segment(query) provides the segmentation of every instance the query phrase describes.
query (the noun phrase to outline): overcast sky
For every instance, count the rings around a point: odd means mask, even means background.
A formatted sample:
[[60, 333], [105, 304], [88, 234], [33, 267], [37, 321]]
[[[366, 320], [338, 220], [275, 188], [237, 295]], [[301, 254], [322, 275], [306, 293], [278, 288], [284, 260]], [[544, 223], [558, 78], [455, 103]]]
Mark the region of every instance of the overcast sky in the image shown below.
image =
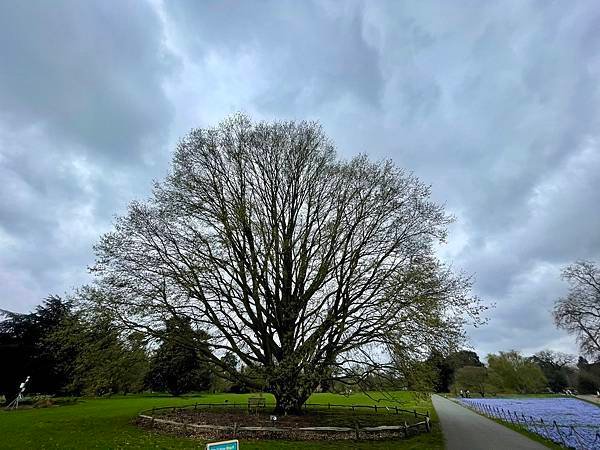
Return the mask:
[[25, 313], [51, 293], [63, 294], [89, 280], [86, 269], [93, 261], [92, 245], [131, 200], [145, 198], [153, 180], [164, 177], [176, 140], [193, 127], [213, 126], [230, 113], [244, 110], [256, 119], [315, 119], [321, 121], [344, 158], [364, 151], [374, 159], [391, 158], [433, 186], [433, 196], [458, 218], [440, 255], [454, 266], [476, 275], [475, 292], [494, 307], [487, 326], [470, 332], [472, 346], [481, 354], [514, 348], [530, 353], [545, 348], [576, 352], [575, 340], [554, 328], [550, 313], [554, 300], [566, 291], [559, 269], [578, 259], [600, 260], [600, 8], [596, 1], [469, 1], [359, 2], [263, 1], [217, 2], [137, 1], [0, 1], [0, 307]]

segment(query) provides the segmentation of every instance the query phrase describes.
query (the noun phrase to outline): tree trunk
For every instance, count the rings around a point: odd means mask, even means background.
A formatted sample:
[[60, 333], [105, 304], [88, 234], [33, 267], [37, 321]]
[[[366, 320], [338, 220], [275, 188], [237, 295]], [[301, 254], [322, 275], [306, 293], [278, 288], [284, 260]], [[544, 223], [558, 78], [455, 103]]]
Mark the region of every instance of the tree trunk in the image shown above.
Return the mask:
[[296, 379], [291, 378], [286, 380], [280, 380], [276, 385], [271, 388], [271, 391], [275, 397], [276, 401], [276, 405], [275, 412], [278, 414], [287, 415], [302, 414], [302, 407], [312, 392], [304, 386], [302, 385], [303, 383]]
[[268, 380], [269, 390], [275, 397], [276, 401], [276, 413], [285, 415], [290, 414], [301, 414], [303, 405], [314, 391], [318, 384], [318, 377], [316, 377], [314, 368], [308, 373], [301, 369], [299, 363], [289, 360], [283, 362], [277, 366], [271, 378]]

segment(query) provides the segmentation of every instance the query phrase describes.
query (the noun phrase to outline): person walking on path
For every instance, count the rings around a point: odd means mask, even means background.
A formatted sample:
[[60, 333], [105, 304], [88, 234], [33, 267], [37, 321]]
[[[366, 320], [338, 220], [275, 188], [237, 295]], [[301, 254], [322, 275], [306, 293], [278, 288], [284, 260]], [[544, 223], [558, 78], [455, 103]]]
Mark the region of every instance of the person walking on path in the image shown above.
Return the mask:
[[440, 421], [442, 430], [445, 438], [447, 450], [541, 450], [547, 447], [472, 411], [452, 401], [437, 395], [432, 395], [432, 401]]

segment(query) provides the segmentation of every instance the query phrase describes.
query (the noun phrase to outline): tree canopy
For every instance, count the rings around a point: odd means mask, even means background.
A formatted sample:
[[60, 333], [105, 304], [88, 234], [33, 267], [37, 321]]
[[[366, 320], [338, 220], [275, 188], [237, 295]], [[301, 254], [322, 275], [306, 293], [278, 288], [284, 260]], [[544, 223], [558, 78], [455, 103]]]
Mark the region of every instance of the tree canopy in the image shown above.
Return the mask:
[[583, 357], [579, 357], [577, 365], [578, 370], [577, 383], [577, 388], [580, 393], [589, 394], [596, 394], [600, 389], [600, 362], [590, 363]]
[[[194, 130], [178, 143], [169, 177], [156, 185], [149, 201], [131, 203], [127, 214], [117, 220], [113, 231], [104, 235], [96, 247], [98, 286], [106, 292], [104, 304], [130, 326], [154, 335], [158, 324], [171, 317], [187, 318], [194, 327], [208, 332], [210, 346], [198, 354], [247, 385], [266, 389], [275, 395], [280, 411], [296, 411], [320, 383], [332, 378], [349, 382], [399, 368], [398, 359], [424, 358], [434, 347], [447, 351], [464, 337], [462, 325], [467, 317], [478, 322], [482, 304], [470, 294], [470, 279], [455, 274], [436, 259], [433, 246], [444, 240], [450, 219], [430, 198], [430, 188], [391, 162], [371, 162], [364, 154], [347, 161], [337, 159], [334, 147], [316, 122], [253, 122], [245, 115], [235, 115], [214, 128]], [[243, 371], [222, 362], [224, 352], [233, 352], [240, 360]]]
[[532, 361], [536, 363], [541, 369], [548, 381], [548, 385], [553, 392], [561, 392], [571, 386], [569, 380], [574, 370], [572, 366], [575, 361], [575, 357], [571, 355], [550, 350], [542, 350], [531, 357]]
[[189, 320], [181, 321], [176, 318], [170, 318], [165, 325], [160, 344], [151, 358], [151, 366], [148, 376], [148, 383], [155, 391], [167, 391], [174, 395], [179, 395], [187, 392], [207, 390], [212, 382], [212, 371], [206, 364], [202, 365], [202, 359], [198, 357], [198, 349], [207, 346], [205, 333], [194, 331], [190, 325]]
[[526, 358], [515, 350], [488, 355], [488, 378], [489, 382], [496, 390], [501, 392], [532, 393], [542, 392], [547, 386], [547, 381], [540, 367], [530, 358]]
[[576, 335], [582, 352], [592, 357], [600, 357], [600, 268], [592, 261], [580, 261], [567, 267], [563, 271], [562, 276], [569, 283], [570, 287], [567, 296], [557, 300], [554, 309], [554, 318], [557, 326], [566, 330], [570, 333]]
[[482, 366], [467, 366], [469, 365], [460, 367], [456, 370], [454, 378], [454, 390], [461, 390], [477, 392], [484, 398], [487, 389], [488, 381], [488, 376], [487, 369]]
[[69, 375], [67, 368], [60, 359], [53, 344], [45, 338], [60, 327], [62, 323], [72, 315], [72, 303], [68, 300], [63, 300], [60, 296], [51, 295], [30, 314], [20, 314], [4, 312], [4, 320], [0, 321], [0, 359], [2, 367], [0, 371], [0, 394], [4, 394], [8, 398], [15, 397], [19, 384], [28, 376], [32, 376], [28, 388], [34, 392], [49, 393], [60, 392], [64, 386]]
[[19, 384], [28, 376], [32, 377], [26, 388], [28, 393], [70, 395], [90, 394], [95, 395], [115, 393], [140, 392], [144, 387], [144, 378], [148, 364], [146, 340], [140, 333], [123, 333], [109, 316], [97, 310], [85, 311], [77, 307], [79, 295], [88, 296], [92, 291], [83, 289], [78, 295], [64, 299], [54, 295], [49, 297], [30, 314], [4, 313], [4, 320], [0, 321], [0, 359], [2, 366], [0, 373], [0, 393], [9, 402], [16, 395]]
[[433, 388], [436, 392], [449, 392], [451, 386], [455, 381], [455, 375], [460, 368], [468, 366], [477, 367], [484, 367], [478, 356], [474, 351], [466, 350], [460, 350], [451, 353], [445, 356], [437, 352], [433, 352], [428, 360], [436, 373], [436, 381]]
[[58, 360], [65, 365], [70, 375], [66, 388], [67, 392], [76, 394], [99, 395], [134, 392], [140, 392], [144, 387], [144, 379], [149, 367], [145, 339], [140, 333], [131, 333], [123, 334], [115, 324], [111, 317], [95, 310], [93, 313], [77, 314], [46, 338], [57, 351]]

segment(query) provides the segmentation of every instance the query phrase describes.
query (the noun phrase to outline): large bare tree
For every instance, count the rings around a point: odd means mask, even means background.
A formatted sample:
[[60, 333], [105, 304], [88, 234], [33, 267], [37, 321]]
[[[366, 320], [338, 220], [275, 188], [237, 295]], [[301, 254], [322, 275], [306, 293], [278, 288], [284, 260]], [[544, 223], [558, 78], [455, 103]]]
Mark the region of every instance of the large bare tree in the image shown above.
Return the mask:
[[592, 261], [579, 261], [565, 268], [562, 273], [563, 278], [571, 285], [567, 296], [556, 301], [554, 309], [554, 316], [557, 326], [566, 330], [570, 333], [576, 335], [582, 352], [591, 356], [600, 356], [600, 268]]
[[[151, 200], [131, 203], [127, 216], [118, 219], [113, 231], [103, 236], [97, 247], [97, 271], [105, 305], [130, 326], [153, 333], [160, 322], [171, 317], [186, 317], [210, 334], [211, 351], [203, 354], [232, 378], [274, 394], [279, 411], [296, 412], [320, 383], [336, 380], [349, 381], [399, 368], [398, 359], [420, 358], [434, 348], [450, 348], [463, 338], [464, 318], [479, 320], [480, 302], [469, 295], [470, 281], [437, 262], [433, 248], [444, 239], [450, 218], [430, 198], [430, 188], [390, 162], [375, 163], [360, 155], [347, 162], [338, 160], [333, 146], [316, 122], [254, 123], [245, 115], [235, 115], [212, 129], [195, 129], [178, 144], [169, 176], [155, 187]], [[227, 365], [220, 356], [230, 350], [243, 362], [244, 370]]]

